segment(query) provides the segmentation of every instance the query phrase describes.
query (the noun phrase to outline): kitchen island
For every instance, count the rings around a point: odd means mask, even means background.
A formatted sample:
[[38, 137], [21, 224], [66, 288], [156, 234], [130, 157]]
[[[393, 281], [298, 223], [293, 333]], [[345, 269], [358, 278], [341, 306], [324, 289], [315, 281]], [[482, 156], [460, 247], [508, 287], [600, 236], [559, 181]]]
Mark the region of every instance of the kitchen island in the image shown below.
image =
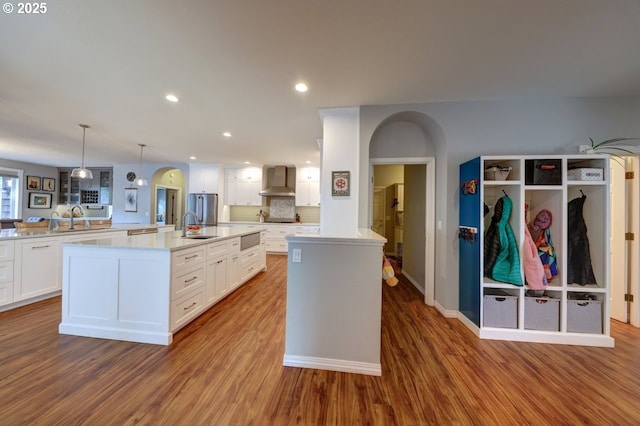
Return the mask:
[[197, 238], [184, 238], [180, 231], [65, 243], [63, 249], [62, 308], [62, 321], [59, 326], [59, 333], [165, 345], [172, 343], [173, 334], [238, 287], [266, 268], [266, 258], [264, 246], [264, 228], [206, 227]]

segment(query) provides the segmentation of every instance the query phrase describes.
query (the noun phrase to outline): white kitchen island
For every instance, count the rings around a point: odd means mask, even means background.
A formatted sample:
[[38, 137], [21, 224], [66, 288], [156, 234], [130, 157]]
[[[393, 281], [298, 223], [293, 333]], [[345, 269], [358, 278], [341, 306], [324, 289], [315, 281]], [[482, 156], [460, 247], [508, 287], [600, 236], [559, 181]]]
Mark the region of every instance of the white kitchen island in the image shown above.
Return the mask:
[[59, 326], [59, 333], [64, 334], [167, 345], [171, 343], [174, 333], [238, 287], [266, 268], [266, 258], [264, 246], [264, 229], [229, 227], [209, 227], [203, 229], [203, 236], [216, 236], [208, 239], [182, 238], [180, 231], [84, 241], [63, 244], [62, 320]]

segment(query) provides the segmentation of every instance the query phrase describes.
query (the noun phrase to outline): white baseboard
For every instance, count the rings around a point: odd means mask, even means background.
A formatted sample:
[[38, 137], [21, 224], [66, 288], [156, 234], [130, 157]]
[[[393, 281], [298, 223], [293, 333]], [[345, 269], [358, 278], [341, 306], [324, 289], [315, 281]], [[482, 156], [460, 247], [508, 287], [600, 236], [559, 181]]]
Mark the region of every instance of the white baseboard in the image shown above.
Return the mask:
[[468, 328], [477, 336], [480, 336], [480, 330], [478, 326], [470, 320], [463, 314], [460, 312], [458, 312], [457, 318]]
[[425, 289], [411, 276], [403, 270], [402, 275], [423, 295], [425, 294]]
[[449, 310], [442, 306], [437, 300], [433, 302], [435, 307], [444, 317], [449, 318], [458, 318], [458, 311], [456, 310]]
[[362, 362], [323, 358], [303, 356], [289, 355], [284, 354], [283, 366], [293, 367], [310, 368], [351, 373], [379, 376], [381, 376], [381, 364], [365, 363]]

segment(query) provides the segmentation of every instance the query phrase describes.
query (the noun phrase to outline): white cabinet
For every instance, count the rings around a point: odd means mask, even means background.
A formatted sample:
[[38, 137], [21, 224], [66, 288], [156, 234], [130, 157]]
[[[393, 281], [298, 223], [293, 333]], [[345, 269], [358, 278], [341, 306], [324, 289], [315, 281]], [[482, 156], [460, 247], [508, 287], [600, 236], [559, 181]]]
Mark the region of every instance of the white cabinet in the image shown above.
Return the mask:
[[14, 294], [14, 301], [19, 301], [43, 295], [61, 290], [61, 254], [60, 245], [63, 237], [47, 237], [45, 238], [21, 239], [15, 241]]
[[[613, 346], [614, 342], [610, 336], [609, 219], [609, 157], [600, 155], [554, 155], [548, 156], [482, 156], [460, 165], [459, 308], [464, 323], [478, 332], [481, 338], [598, 346]], [[524, 264], [527, 255], [526, 232], [529, 228], [535, 241], [537, 229], [532, 227], [541, 212], [552, 219], [543, 226], [551, 235], [556, 262], [557, 272], [548, 282], [543, 294], [551, 300], [533, 298], [534, 294], [526, 279]], [[566, 171], [578, 168], [595, 168], [603, 171], [602, 180], [575, 181]], [[508, 227], [513, 231], [512, 251], [500, 247], [493, 251], [484, 247], [497, 247], [488, 230], [498, 229], [498, 235], [506, 234]], [[505, 254], [514, 259], [513, 252], [519, 256], [516, 262], [496, 261], [496, 250], [500, 259]], [[530, 259], [538, 259], [536, 247]], [[592, 269], [593, 273], [583, 274], [585, 269]], [[592, 328], [579, 328], [589, 323]]]
[[272, 253], [278, 253], [287, 254], [288, 249], [288, 245], [285, 236], [294, 233], [292, 227], [285, 225], [270, 224], [266, 227], [265, 242], [265, 251]]
[[0, 244], [0, 306], [2, 306], [13, 302], [13, 291], [14, 269], [14, 241], [2, 241]]
[[296, 169], [296, 187], [295, 206], [320, 206], [320, 189], [319, 168], [313, 167], [304, 167]]
[[170, 331], [175, 331], [189, 322], [203, 311], [205, 307], [205, 253], [206, 247], [202, 246], [177, 251], [172, 253], [171, 264], [172, 274], [171, 283]]
[[219, 193], [218, 180], [219, 169], [217, 165], [190, 165], [189, 172], [189, 193]]
[[207, 263], [205, 301], [208, 306], [222, 298], [230, 291], [229, 274], [228, 268], [229, 262], [229, 240], [214, 243], [207, 245]]
[[225, 169], [225, 204], [229, 205], [252, 206], [262, 206], [262, 197], [258, 194], [262, 189], [262, 168], [256, 167], [246, 167], [248, 168], [230, 169]]
[[240, 282], [239, 270], [240, 260], [240, 238], [235, 238], [230, 240], [229, 244], [228, 267], [227, 273], [228, 285], [229, 289], [232, 290], [239, 286]]

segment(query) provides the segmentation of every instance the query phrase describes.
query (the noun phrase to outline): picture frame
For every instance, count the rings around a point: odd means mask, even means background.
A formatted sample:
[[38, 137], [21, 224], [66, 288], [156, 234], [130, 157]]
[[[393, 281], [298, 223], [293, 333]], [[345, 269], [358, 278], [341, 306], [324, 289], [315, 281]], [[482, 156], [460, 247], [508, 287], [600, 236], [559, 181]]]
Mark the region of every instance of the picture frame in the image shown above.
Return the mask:
[[44, 193], [30, 192], [29, 195], [28, 208], [35, 209], [50, 209], [52, 201], [52, 193]]
[[125, 205], [124, 212], [137, 212], [137, 188], [125, 188]]
[[41, 178], [38, 176], [33, 176], [27, 175], [26, 178], [26, 189], [30, 191], [40, 191], [41, 189]]
[[51, 192], [55, 192], [55, 178], [42, 177], [42, 190], [44, 191]]
[[332, 196], [350, 196], [350, 171], [332, 171]]

